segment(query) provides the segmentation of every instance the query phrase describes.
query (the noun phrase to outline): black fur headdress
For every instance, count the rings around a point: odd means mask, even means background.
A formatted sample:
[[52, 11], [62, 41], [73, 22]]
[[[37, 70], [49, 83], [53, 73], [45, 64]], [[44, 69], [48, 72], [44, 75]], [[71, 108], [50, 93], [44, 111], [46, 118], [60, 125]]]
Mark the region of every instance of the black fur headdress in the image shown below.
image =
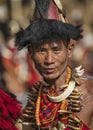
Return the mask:
[[16, 34], [16, 45], [18, 49], [21, 49], [29, 45], [30, 44], [36, 44], [38, 47], [38, 43], [40, 43], [51, 40], [63, 40], [67, 42], [68, 41], [72, 38], [72, 39], [77, 40], [81, 38], [82, 38], [81, 32], [83, 31], [81, 30], [80, 26], [73, 26], [73, 25], [68, 23], [64, 23], [60, 21], [56, 20], [49, 20], [40, 18], [40, 19], [37, 20], [33, 22], [24, 30], [22, 30]]
[[[28, 46], [30, 44], [34, 44], [38, 46], [39, 45], [38, 43], [48, 42], [52, 40], [62, 40], [67, 42], [65, 43], [69, 43], [69, 42], [71, 38], [75, 40], [77, 40], [81, 38], [82, 37], [81, 32], [82, 31], [80, 27], [81, 26], [73, 26], [72, 24], [66, 23], [65, 18], [65, 15], [63, 15], [65, 13], [62, 13], [63, 11], [63, 9], [61, 5], [60, 0], [54, 1], [56, 0], [35, 0], [36, 7], [35, 8], [35, 14], [36, 21], [34, 18], [34, 22], [32, 22], [24, 31], [23, 29], [19, 32], [16, 35], [16, 44], [17, 48], [22, 49], [24, 47]], [[57, 10], [61, 10], [61, 12], [63, 17], [63, 19], [60, 19], [59, 15], [61, 13]], [[52, 17], [47, 17], [50, 15]], [[62, 20], [65, 21], [65, 22], [60, 21]], [[50, 19], [52, 20], [49, 20]]]

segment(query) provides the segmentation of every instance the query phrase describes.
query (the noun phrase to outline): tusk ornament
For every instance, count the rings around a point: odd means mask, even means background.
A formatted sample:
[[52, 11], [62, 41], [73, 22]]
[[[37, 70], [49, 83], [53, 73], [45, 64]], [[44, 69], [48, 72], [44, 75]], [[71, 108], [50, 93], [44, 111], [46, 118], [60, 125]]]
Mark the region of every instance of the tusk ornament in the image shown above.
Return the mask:
[[75, 81], [70, 81], [68, 86], [64, 92], [58, 96], [53, 96], [47, 95], [50, 101], [55, 102], [60, 102], [67, 98], [72, 92], [74, 89], [75, 85]]

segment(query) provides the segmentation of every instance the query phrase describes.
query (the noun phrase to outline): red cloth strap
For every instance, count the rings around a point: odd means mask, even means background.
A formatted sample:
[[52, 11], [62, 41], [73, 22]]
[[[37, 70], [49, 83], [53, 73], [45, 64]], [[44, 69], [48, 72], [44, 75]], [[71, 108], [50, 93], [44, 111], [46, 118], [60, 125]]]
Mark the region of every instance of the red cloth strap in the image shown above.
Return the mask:
[[80, 130], [90, 130], [87, 125], [83, 124], [82, 129]]

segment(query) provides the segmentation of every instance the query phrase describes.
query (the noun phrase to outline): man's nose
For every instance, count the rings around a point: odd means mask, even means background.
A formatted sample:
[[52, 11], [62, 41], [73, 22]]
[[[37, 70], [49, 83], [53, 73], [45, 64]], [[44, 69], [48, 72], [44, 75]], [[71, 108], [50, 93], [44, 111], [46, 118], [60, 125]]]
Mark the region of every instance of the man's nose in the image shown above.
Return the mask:
[[52, 62], [53, 64], [53, 55], [51, 51], [50, 51], [48, 52], [47, 53], [45, 59], [45, 63], [51, 64]]

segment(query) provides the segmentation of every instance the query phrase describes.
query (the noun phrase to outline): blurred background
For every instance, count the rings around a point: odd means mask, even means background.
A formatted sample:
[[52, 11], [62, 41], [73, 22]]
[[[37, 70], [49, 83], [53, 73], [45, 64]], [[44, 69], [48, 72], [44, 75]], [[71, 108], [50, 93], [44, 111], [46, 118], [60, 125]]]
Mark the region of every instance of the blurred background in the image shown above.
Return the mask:
[[[18, 99], [22, 102], [22, 103], [24, 107], [26, 102], [27, 96], [28, 88], [35, 83], [40, 79], [40, 76], [37, 71], [36, 71], [28, 53], [26, 49], [23, 50], [18, 52], [14, 46], [15, 42], [14, 43], [15, 34], [20, 28], [21, 27], [24, 29], [29, 25], [31, 20], [33, 20], [33, 16], [34, 8], [35, 5], [34, 0], [0, 0], [0, 78], [2, 86], [6, 88], [16, 95]], [[72, 41], [76, 44], [74, 52], [71, 60], [70, 63], [72, 67], [75, 67], [82, 64], [85, 69], [85, 72], [89, 75], [93, 75], [93, 0], [61, 0], [64, 9], [66, 9], [68, 20], [74, 24], [83, 24], [83, 31], [84, 29], [83, 35], [84, 35], [83, 39], [78, 42]]]

